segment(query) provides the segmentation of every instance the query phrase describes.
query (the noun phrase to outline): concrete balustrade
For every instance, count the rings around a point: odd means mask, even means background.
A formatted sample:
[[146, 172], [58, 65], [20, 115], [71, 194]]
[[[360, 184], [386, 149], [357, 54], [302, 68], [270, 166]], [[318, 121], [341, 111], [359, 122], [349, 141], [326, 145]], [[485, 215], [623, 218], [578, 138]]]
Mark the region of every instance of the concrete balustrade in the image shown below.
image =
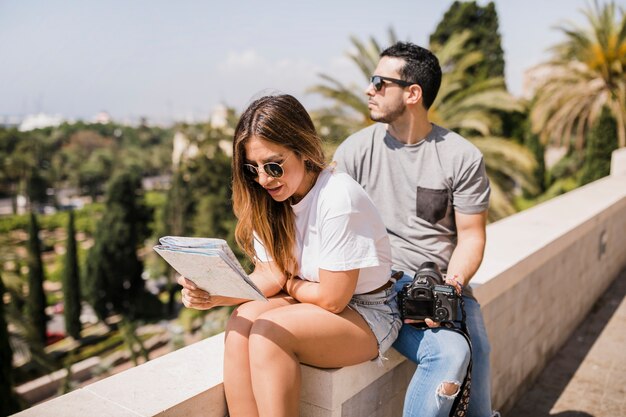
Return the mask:
[[[600, 295], [626, 265], [626, 148], [614, 152], [610, 176], [488, 226], [488, 241], [483, 264], [471, 283], [481, 304], [492, 347], [492, 394], [495, 408], [508, 410], [534, 380], [554, 353], [584, 318]], [[17, 414], [21, 417], [41, 416], [196, 416], [223, 417], [227, 414], [222, 381], [223, 333]], [[372, 362], [339, 369], [325, 370], [302, 366], [303, 383], [301, 406], [301, 416], [336, 417], [400, 416], [404, 393], [415, 366], [392, 349], [382, 368]]]
[[[492, 349], [492, 395], [494, 406], [507, 411], [531, 385], [551, 357], [588, 313], [596, 301], [622, 269], [626, 268], [626, 169], [619, 171], [614, 163], [612, 175], [488, 226], [488, 241], [482, 266], [472, 281], [476, 295], [481, 304]], [[614, 161], [619, 160], [626, 168], [626, 149], [614, 152]]]

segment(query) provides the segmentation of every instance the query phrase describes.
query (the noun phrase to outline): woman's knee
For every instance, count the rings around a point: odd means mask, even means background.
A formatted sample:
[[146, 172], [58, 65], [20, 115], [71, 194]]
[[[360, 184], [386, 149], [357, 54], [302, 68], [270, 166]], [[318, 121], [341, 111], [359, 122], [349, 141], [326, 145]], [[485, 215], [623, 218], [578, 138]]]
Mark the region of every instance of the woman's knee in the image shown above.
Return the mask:
[[264, 306], [256, 302], [248, 302], [238, 306], [237, 308], [233, 310], [226, 325], [226, 334], [234, 330], [239, 332], [243, 332], [247, 335], [251, 329], [252, 325], [259, 315], [261, 315], [265, 309]]
[[252, 356], [259, 360], [271, 359], [272, 355], [276, 354], [277, 350], [288, 352], [289, 354], [293, 353], [295, 342], [295, 337], [284, 322], [282, 315], [280, 311], [268, 311], [258, 316], [254, 322], [250, 331], [249, 348]]

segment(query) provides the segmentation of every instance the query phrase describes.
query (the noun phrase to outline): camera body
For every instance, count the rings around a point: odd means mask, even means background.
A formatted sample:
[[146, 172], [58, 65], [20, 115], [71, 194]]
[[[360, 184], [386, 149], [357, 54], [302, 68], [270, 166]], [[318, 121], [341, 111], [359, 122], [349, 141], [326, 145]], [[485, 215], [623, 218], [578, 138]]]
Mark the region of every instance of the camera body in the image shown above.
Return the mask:
[[443, 277], [438, 266], [433, 262], [424, 262], [417, 271], [412, 282], [405, 285], [398, 294], [398, 302], [402, 318], [404, 319], [423, 320], [427, 318], [440, 322], [453, 321], [457, 320], [457, 310], [459, 302], [459, 297], [456, 292], [455, 287], [444, 283]]

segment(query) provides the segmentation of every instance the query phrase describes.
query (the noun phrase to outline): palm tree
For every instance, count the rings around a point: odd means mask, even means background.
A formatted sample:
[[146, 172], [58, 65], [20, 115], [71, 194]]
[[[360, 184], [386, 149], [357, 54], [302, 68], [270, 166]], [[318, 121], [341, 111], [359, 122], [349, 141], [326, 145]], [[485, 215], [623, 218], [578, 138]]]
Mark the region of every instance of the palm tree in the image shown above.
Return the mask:
[[455, 131], [460, 132], [479, 148], [484, 156], [486, 168], [491, 181], [492, 196], [489, 216], [492, 221], [517, 212], [511, 200], [519, 187], [534, 193], [537, 187], [532, 174], [536, 165], [536, 161], [527, 148], [498, 135], [502, 128], [500, 113], [524, 111], [524, 106], [516, 100], [506, 91], [505, 82], [502, 77], [490, 77], [467, 86], [466, 75], [471, 68], [483, 61], [483, 55], [480, 51], [465, 52], [465, 46], [472, 33], [467, 30], [453, 36], [443, 45], [431, 44], [431, 49], [437, 56], [443, 71], [441, 86], [436, 99], [429, 110], [429, 119], [433, 122]]
[[[468, 68], [482, 61], [483, 57], [480, 52], [465, 52], [464, 47], [471, 34], [468, 30], [452, 37], [443, 45], [434, 45], [430, 48], [438, 56], [443, 72], [441, 87], [437, 98], [429, 110], [430, 120], [449, 129], [460, 131], [481, 150], [484, 156], [488, 174], [491, 180], [492, 192], [490, 219], [495, 220], [513, 214], [516, 210], [512, 202], [514, 194], [519, 187], [534, 191], [536, 186], [532, 175], [536, 162], [531, 153], [524, 147], [497, 135], [501, 128], [501, 122], [498, 112], [523, 111], [523, 106], [507, 93], [503, 78], [491, 78], [469, 85], [465, 82]], [[309, 91], [318, 93], [336, 102], [336, 107], [324, 111], [334, 115], [334, 119], [329, 116], [325, 121], [338, 120], [339, 123], [349, 124], [353, 132], [371, 123], [365, 94], [361, 93], [362, 87], [347, 87], [326, 74], [320, 77], [331, 83], [314, 86]], [[357, 52], [349, 55], [362, 72], [367, 83], [377, 65], [381, 49], [375, 39], [371, 38], [366, 46], [353, 36], [351, 41]], [[346, 112], [339, 113], [338, 109], [348, 108], [355, 116], [347, 122], [340, 119]], [[394, 30], [390, 30], [390, 39], [395, 42]]]
[[[366, 98], [363, 92], [363, 85], [352, 85], [347, 86], [331, 76], [324, 74], [318, 74], [327, 84], [319, 84], [309, 88], [308, 92], [316, 93], [335, 101], [335, 106], [312, 112], [313, 121], [322, 126], [321, 132], [327, 137], [329, 132], [323, 130], [329, 130], [352, 133], [373, 123], [369, 117], [369, 111]], [[351, 61], [357, 66], [367, 82], [373, 73], [378, 63], [380, 53], [382, 49], [374, 37], [370, 37], [366, 43], [353, 36], [349, 39], [354, 49], [346, 54]], [[389, 27], [388, 34], [388, 44], [397, 43], [397, 37], [393, 29]], [[341, 140], [346, 138], [340, 136]]]
[[618, 10], [614, 2], [601, 6], [595, 1], [593, 7], [583, 11], [587, 19], [587, 27], [568, 24], [557, 28], [566, 35], [566, 40], [552, 48], [553, 58], [538, 67], [537, 71], [542, 71], [546, 74], [539, 83], [531, 116], [534, 131], [540, 134], [543, 141], [569, 146], [573, 140], [578, 150], [584, 147], [585, 134], [598, 117], [602, 109], [606, 104], [617, 122], [619, 143], [620, 148], [626, 146], [626, 15], [623, 9]]

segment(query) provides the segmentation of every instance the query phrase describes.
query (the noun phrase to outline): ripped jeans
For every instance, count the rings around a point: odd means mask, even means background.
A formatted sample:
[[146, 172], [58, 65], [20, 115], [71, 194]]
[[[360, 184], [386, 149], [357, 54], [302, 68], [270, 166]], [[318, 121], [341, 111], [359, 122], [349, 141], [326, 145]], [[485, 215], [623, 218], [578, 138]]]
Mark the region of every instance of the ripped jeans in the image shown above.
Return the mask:
[[[429, 329], [418, 329], [409, 325], [403, 325], [393, 347], [409, 359], [418, 365], [407, 389], [404, 405], [403, 417], [448, 417], [457, 389], [450, 396], [441, 391], [443, 383], [452, 383], [459, 387], [465, 376], [470, 356], [469, 346], [462, 335], [445, 328]], [[470, 392], [470, 402], [467, 417], [485, 417], [492, 416], [491, 401], [489, 358], [490, 348], [479, 304], [473, 299], [464, 296], [467, 324], [472, 341], [473, 357], [472, 384]], [[412, 277], [406, 274], [396, 284], [397, 291], [406, 283], [412, 281]]]

